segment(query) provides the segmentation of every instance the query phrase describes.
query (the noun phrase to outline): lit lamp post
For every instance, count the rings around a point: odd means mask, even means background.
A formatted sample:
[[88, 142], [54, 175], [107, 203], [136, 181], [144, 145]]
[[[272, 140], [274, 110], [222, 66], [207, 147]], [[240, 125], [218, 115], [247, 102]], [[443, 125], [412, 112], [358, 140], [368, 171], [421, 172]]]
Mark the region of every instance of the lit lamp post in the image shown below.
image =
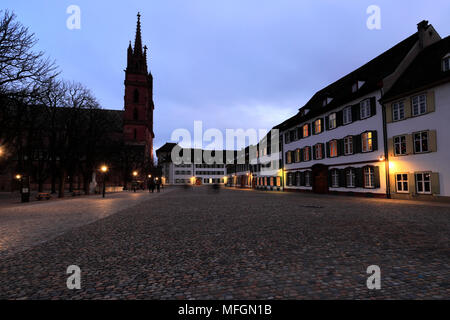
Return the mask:
[[132, 176], [133, 174], [133, 192], [136, 192], [137, 184], [136, 177], [138, 176], [138, 172], [137, 171], [133, 171]]
[[108, 170], [108, 167], [105, 165], [101, 167], [101, 171], [103, 175], [103, 180], [102, 193], [102, 197], [105, 198], [106, 188], [106, 174]]

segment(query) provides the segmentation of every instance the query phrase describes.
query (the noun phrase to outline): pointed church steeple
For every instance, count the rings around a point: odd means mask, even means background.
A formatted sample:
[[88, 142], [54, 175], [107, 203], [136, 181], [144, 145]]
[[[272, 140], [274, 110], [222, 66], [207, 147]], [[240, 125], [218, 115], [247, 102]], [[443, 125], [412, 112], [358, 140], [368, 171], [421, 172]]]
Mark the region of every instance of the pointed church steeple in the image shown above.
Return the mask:
[[131, 45], [131, 41], [128, 50], [128, 59], [127, 72], [143, 74], [147, 74], [146, 48], [143, 53], [141, 29], [141, 16], [138, 12], [137, 17], [136, 33], [135, 38], [134, 47], [133, 49]]
[[136, 33], [134, 47], [134, 51], [135, 55], [141, 55], [142, 53], [142, 48], [141, 29], [141, 25], [140, 18], [141, 16], [139, 12], [138, 11], [137, 18], [138, 16], [137, 22]]

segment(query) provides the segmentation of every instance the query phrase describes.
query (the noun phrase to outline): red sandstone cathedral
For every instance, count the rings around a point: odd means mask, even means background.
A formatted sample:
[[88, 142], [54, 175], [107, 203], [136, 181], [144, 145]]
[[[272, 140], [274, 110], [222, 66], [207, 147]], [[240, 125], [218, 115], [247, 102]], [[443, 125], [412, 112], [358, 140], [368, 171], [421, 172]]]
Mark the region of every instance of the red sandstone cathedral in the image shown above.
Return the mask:
[[153, 141], [154, 137], [153, 126], [153, 112], [154, 108], [153, 95], [153, 79], [152, 74], [148, 72], [147, 59], [147, 46], [142, 47], [140, 16], [138, 12], [138, 17], [134, 47], [132, 47], [131, 40], [128, 48], [127, 59], [127, 67], [125, 71], [125, 89], [124, 104], [123, 125], [123, 132], [125, 141], [127, 145], [145, 146], [145, 156], [149, 158], [149, 162], [153, 164]]

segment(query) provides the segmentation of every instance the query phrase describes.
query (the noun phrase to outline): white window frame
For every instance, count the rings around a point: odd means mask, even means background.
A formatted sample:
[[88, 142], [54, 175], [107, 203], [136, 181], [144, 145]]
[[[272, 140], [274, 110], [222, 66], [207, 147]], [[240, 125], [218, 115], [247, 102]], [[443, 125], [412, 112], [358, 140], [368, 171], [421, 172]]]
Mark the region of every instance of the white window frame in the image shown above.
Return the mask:
[[340, 187], [339, 186], [339, 171], [335, 169], [334, 168], [331, 172], [331, 187], [336, 188]]
[[373, 167], [364, 167], [363, 171], [364, 187], [365, 188], [370, 189], [374, 189], [375, 187], [375, 171]]
[[354, 169], [347, 169], [346, 172], [346, 186], [349, 188], [355, 188], [356, 186], [356, 174]]
[[445, 72], [450, 71], [450, 54], [448, 55], [447, 56], [443, 58], [443, 71]]
[[328, 129], [331, 130], [336, 128], [337, 126], [337, 117], [336, 113], [333, 113], [329, 115], [328, 120], [329, 118], [328, 123]]
[[371, 117], [371, 110], [370, 99], [366, 99], [360, 102], [360, 119], [365, 119]]
[[[419, 154], [420, 153], [426, 153], [430, 151], [430, 142], [429, 131], [419, 131], [421, 132], [417, 132], [413, 133], [414, 152], [415, 153]], [[426, 133], [427, 150], [423, 150], [423, 140], [426, 140], [423, 138], [423, 134]], [[420, 150], [417, 150], [416, 146], [418, 141], [420, 142]], [[417, 140], [417, 135], [419, 135], [419, 137]]]
[[[399, 193], [409, 193], [409, 177], [407, 173], [397, 173], [395, 174], [396, 192]], [[399, 182], [401, 187], [399, 189]], [[406, 180], [405, 178], [406, 176]]]
[[405, 119], [405, 112], [404, 105], [404, 101], [399, 101], [395, 103], [394, 103], [392, 107], [392, 117], [393, 121], [399, 121]]
[[305, 177], [304, 175], [305, 181], [305, 186], [307, 187], [311, 187], [311, 172], [309, 171], [305, 171]]
[[428, 106], [427, 105], [427, 95], [425, 94], [421, 94], [419, 95], [413, 96], [411, 100], [412, 111], [412, 115], [415, 116], [419, 116], [423, 114], [427, 113]]
[[350, 106], [343, 109], [343, 124], [346, 125], [352, 123], [352, 107]]
[[353, 145], [353, 136], [348, 136], [344, 138], [344, 155], [350, 155], [354, 154]]
[[[316, 144], [315, 151], [315, 160], [322, 160], [324, 158], [323, 145], [319, 143], [320, 144]], [[318, 157], [318, 156], [319, 146], [320, 148], [320, 157]]]
[[[404, 135], [399, 135], [401, 136], [396, 136], [393, 138], [394, 150], [394, 154], [397, 156], [405, 155], [407, 154], [406, 147], [406, 136]], [[406, 151], [403, 153], [398, 153], [397, 150], [397, 146], [398, 146], [400, 151], [402, 150]], [[402, 145], [404, 145], [404, 149], [403, 150]], [[399, 139], [399, 141], [396, 141], [396, 139]]]
[[[417, 172], [419, 173], [415, 173], [415, 184], [416, 192], [419, 194], [431, 194], [432, 192], [432, 183], [431, 178], [432, 180], [431, 173], [429, 172]], [[422, 191], [419, 191], [419, 185], [423, 186], [422, 187]], [[429, 191], [427, 191], [425, 190], [427, 185], [428, 185]], [[428, 180], [425, 180], [425, 176], [427, 175], [428, 176]]]
[[[369, 131], [361, 134], [361, 139], [362, 149], [361, 149], [363, 153], [368, 152], [372, 152], [373, 150], [373, 133], [370, 131]], [[370, 149], [369, 147], [370, 145]]]

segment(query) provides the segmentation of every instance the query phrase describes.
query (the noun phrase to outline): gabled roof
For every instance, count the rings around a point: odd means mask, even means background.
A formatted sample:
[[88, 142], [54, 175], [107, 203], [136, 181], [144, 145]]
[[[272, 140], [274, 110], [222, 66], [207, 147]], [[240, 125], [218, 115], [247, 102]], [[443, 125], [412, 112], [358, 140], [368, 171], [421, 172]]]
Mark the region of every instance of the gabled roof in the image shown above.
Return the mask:
[[[320, 115], [366, 95], [371, 92], [375, 91], [383, 86], [382, 82], [384, 78], [393, 73], [401, 62], [410, 51], [419, 39], [418, 32], [412, 35], [359, 68], [326, 87], [314, 94], [312, 98], [308, 101], [298, 114], [285, 121], [275, 128], [286, 129], [297, 124], [311, 119]], [[356, 92], [352, 92], [352, 85], [358, 81], [365, 81], [364, 85]], [[332, 101], [324, 107], [323, 100], [332, 97]], [[306, 114], [302, 111], [309, 109]]]
[[169, 143], [165, 143], [163, 146], [156, 150], [156, 152], [157, 154], [161, 152], [171, 152], [173, 148], [178, 144], [174, 143], [171, 143], [167, 142]]
[[396, 82], [393, 86], [384, 96], [381, 101], [385, 102], [393, 100], [413, 92], [429, 88], [441, 83], [450, 82], [450, 71], [444, 72], [442, 66], [442, 60], [446, 55], [450, 53], [450, 36], [445, 38], [425, 48], [415, 59]]

